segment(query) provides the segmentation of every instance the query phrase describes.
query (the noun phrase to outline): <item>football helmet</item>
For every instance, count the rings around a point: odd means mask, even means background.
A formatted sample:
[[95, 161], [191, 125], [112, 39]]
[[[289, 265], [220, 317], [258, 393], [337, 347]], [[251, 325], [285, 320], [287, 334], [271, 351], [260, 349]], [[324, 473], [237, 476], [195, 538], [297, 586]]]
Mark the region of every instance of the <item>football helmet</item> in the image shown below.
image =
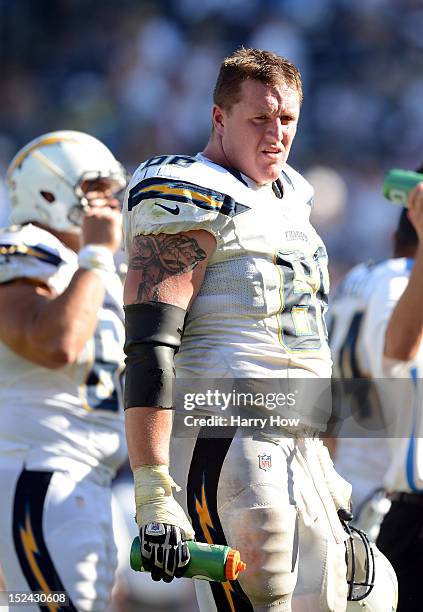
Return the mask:
[[347, 612], [396, 612], [398, 597], [398, 585], [395, 572], [387, 558], [380, 552], [374, 543], [369, 542], [366, 533], [349, 525], [346, 521], [341, 519], [343, 525], [349, 536], [346, 542], [346, 552], [348, 595]]
[[37, 222], [56, 230], [80, 234], [83, 217], [89, 204], [81, 187], [84, 180], [111, 179], [112, 192], [117, 193], [127, 186], [127, 172], [104, 144], [92, 136], [78, 131], [63, 130], [45, 134], [31, 141], [18, 152], [10, 163], [6, 177], [11, 203], [10, 223], [19, 224], [30, 222]]

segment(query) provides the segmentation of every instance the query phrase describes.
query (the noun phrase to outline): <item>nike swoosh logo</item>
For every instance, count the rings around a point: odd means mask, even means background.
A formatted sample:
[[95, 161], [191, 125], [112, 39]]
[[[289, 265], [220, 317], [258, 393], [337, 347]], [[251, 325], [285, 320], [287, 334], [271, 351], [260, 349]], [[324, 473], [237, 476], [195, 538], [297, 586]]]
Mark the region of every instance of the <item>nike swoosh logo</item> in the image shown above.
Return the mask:
[[165, 205], [159, 203], [155, 203], [155, 205], [160, 207], [167, 211], [168, 212], [174, 215], [178, 215], [180, 211], [180, 209], [178, 205], [175, 206], [175, 208], [171, 208]]

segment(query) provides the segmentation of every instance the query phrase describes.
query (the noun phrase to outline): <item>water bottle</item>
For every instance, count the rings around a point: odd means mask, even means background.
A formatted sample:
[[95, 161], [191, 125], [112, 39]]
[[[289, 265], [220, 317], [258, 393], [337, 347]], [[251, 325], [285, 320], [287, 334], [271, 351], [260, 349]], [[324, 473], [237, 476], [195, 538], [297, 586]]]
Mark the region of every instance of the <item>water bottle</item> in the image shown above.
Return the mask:
[[419, 182], [423, 181], [423, 174], [411, 171], [400, 169], [391, 169], [385, 174], [383, 182], [383, 193], [384, 197], [393, 202], [405, 206], [407, 205], [407, 198], [409, 193]]
[[[190, 559], [186, 567], [183, 577], [222, 582], [229, 580], [236, 580], [240, 572], [246, 570], [246, 564], [241, 561], [239, 551], [232, 549], [228, 546], [203, 543], [192, 541], [188, 541], [187, 543], [190, 554]], [[130, 553], [130, 564], [132, 569], [136, 571], [145, 571], [141, 564], [141, 553], [139, 536], [133, 540]]]

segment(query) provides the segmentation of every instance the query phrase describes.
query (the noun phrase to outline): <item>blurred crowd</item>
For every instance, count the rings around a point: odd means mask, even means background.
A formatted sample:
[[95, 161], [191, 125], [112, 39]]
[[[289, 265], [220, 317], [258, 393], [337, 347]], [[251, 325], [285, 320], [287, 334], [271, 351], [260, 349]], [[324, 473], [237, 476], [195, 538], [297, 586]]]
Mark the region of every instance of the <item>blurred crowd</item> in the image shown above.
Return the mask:
[[[387, 257], [390, 250], [389, 238], [399, 214], [398, 208], [382, 199], [382, 174], [392, 166], [413, 169], [423, 161], [423, 0], [37, 0], [0, 0], [0, 227], [7, 221], [7, 198], [3, 180], [8, 163], [17, 150], [34, 137], [52, 130], [67, 129], [87, 131], [106, 143], [131, 172], [145, 158], [164, 153], [194, 154], [203, 148], [209, 135], [212, 89], [221, 59], [242, 44], [272, 50], [294, 61], [302, 72], [305, 96], [299, 130], [289, 162], [317, 188], [313, 220], [328, 247], [333, 285], [357, 261]], [[171, 604], [158, 596], [155, 583], [126, 572], [129, 545], [136, 531], [132, 516], [116, 518], [120, 526], [119, 541], [126, 543], [120, 558], [121, 577], [114, 610], [133, 609], [119, 605], [119, 598], [125, 599], [125, 587], [134, 593], [140, 583], [148, 610], [161, 602], [165, 611]], [[168, 598], [181, 602], [181, 610], [195, 610], [191, 583], [174, 584]], [[131, 494], [124, 474], [115, 491], [117, 512], [127, 504], [118, 502]]]
[[[381, 183], [384, 171], [394, 166], [413, 168], [423, 159], [423, 6], [421, 0], [199, 0], [40, 0], [0, 1], [0, 171], [2, 175], [13, 153], [32, 137], [54, 129], [82, 129], [104, 140], [131, 172], [142, 159], [161, 153], [195, 153], [205, 145], [210, 126], [211, 91], [221, 59], [241, 44], [273, 50], [297, 63], [303, 75], [305, 97], [299, 131], [290, 162], [296, 168], [305, 173], [318, 189], [314, 221], [327, 242], [336, 277], [359, 259], [385, 257], [389, 249], [389, 237], [399, 210], [382, 200]], [[0, 223], [5, 219], [4, 191], [0, 185]]]

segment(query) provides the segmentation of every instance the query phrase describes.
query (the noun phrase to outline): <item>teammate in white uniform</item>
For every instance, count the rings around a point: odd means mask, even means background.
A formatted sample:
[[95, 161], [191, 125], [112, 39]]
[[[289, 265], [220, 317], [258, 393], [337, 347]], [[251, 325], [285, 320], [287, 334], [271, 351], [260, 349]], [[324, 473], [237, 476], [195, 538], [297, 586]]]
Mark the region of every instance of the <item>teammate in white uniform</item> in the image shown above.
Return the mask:
[[124, 215], [124, 226], [130, 262], [125, 288], [127, 373], [125, 393], [127, 441], [135, 480], [137, 517], [140, 533], [144, 567], [151, 569], [152, 579], [169, 581], [182, 574], [188, 558], [187, 539], [232, 545], [239, 550], [248, 567], [235, 583], [196, 583], [200, 610], [257, 610], [289, 611], [300, 562], [299, 596], [314, 610], [344, 611], [347, 604], [344, 532], [336, 510], [349, 504], [350, 488], [335, 472], [325, 448], [314, 435], [324, 423], [326, 415], [314, 412], [312, 402], [297, 402], [301, 425], [293, 436], [281, 426], [264, 435], [258, 428], [247, 438], [236, 428], [227, 431], [224, 438], [201, 437], [201, 430], [172, 440], [172, 474], [183, 489], [176, 502], [171, 490], [174, 483], [169, 474], [169, 442], [172, 420], [173, 354], [178, 379], [214, 379], [203, 389], [212, 388], [217, 379], [292, 378], [291, 390], [330, 377], [331, 364], [324, 322], [328, 284], [326, 248], [308, 221], [313, 194], [311, 186], [286, 163], [297, 126], [302, 95], [299, 72], [290, 62], [265, 51], [241, 49], [223, 62], [214, 95], [212, 134], [204, 153], [193, 156], [160, 156], [140, 165], [128, 187]]
[[423, 234], [423, 182], [409, 196], [409, 209], [402, 211], [394, 240], [394, 254], [392, 259], [372, 266], [361, 265], [352, 270], [344, 281], [331, 308], [331, 344], [338, 374], [347, 378], [368, 377], [372, 379], [386, 429], [383, 437], [372, 439], [369, 425], [374, 407], [370, 402], [363, 406], [367, 413], [359, 417], [354, 439], [338, 439], [336, 464], [342, 474], [346, 475], [361, 488], [361, 501], [374, 488], [384, 487], [393, 503], [383, 522], [377, 542], [378, 546], [391, 562], [397, 575], [399, 584], [399, 598], [398, 611], [414, 612], [421, 609], [419, 582], [422, 548], [419, 544], [423, 525], [423, 466], [421, 460], [421, 443], [423, 436], [421, 425], [422, 394], [421, 383], [423, 360], [423, 323], [421, 300], [423, 296], [421, 243]]
[[[113, 256], [121, 242], [121, 215], [115, 194], [126, 186], [126, 173], [105, 145], [89, 135], [72, 131], [60, 131], [41, 136], [19, 151], [10, 164], [7, 180], [11, 201], [11, 222], [16, 224], [0, 232], [0, 489], [0, 561], [9, 591], [34, 591], [54, 598], [39, 609], [105, 611], [113, 581], [116, 554], [111, 524], [110, 480], [125, 457], [120, 380], [123, 368], [123, 319], [121, 282], [115, 271]], [[68, 607], [64, 606], [54, 591], [66, 591], [69, 597]]]
[[[374, 297], [375, 287], [379, 286], [386, 273], [386, 264], [375, 264], [371, 262], [355, 267], [347, 274], [330, 303], [328, 322], [333, 362], [333, 375], [340, 390], [348, 379], [354, 379], [355, 385], [352, 393], [341, 393], [347, 411], [342, 414], [343, 423], [336, 441], [336, 448], [334, 461], [337, 472], [352, 483], [352, 503], [355, 525], [367, 532], [372, 540], [376, 539], [383, 514], [389, 507], [389, 502], [383, 494], [383, 481], [390, 455], [384, 427], [384, 421], [375, 387], [371, 387], [368, 381], [371, 375], [371, 363], [373, 348], [373, 339], [371, 335], [364, 335], [363, 331], [369, 324], [367, 310], [370, 302]], [[379, 437], [372, 436], [373, 428], [379, 426]], [[363, 469], [363, 457], [366, 457], [365, 469]]]
[[[422, 459], [423, 425], [422, 414], [423, 399], [422, 390], [423, 364], [423, 313], [422, 309], [423, 289], [423, 181], [410, 194], [408, 200], [408, 217], [403, 219], [403, 224], [413, 225], [415, 231], [402, 258], [387, 263], [384, 291], [375, 296], [369, 315], [374, 319], [372, 331], [376, 340], [373, 367], [376, 377], [394, 379], [388, 384], [381, 380], [381, 394], [384, 409], [391, 424], [392, 437], [389, 441], [391, 445], [391, 458], [385, 478], [385, 486], [392, 501], [391, 507], [382, 524], [377, 544], [390, 560], [398, 576], [399, 588], [399, 612], [416, 612], [421, 609], [420, 579], [423, 550], [422, 542], [423, 524], [423, 464]], [[423, 165], [418, 171], [423, 172]]]

